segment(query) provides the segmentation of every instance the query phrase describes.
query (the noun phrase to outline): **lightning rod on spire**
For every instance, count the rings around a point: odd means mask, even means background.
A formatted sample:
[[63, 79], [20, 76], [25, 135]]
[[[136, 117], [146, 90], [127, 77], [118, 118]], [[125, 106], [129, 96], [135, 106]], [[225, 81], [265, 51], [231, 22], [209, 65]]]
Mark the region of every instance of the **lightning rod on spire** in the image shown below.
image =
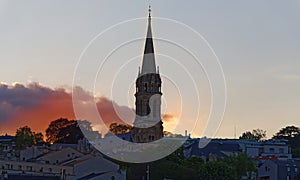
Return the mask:
[[149, 5], [149, 10], [148, 8], [149, 15], [149, 19], [151, 16], [151, 5]]

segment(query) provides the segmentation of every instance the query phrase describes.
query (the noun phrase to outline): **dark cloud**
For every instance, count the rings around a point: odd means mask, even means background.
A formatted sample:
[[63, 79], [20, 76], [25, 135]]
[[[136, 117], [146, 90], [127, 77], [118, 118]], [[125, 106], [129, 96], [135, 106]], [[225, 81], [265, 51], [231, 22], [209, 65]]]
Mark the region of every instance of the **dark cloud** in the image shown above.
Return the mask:
[[[74, 112], [72, 100], [72, 94], [62, 88], [58, 89], [52, 89], [41, 85], [37, 83], [33, 83], [26, 86], [19, 84], [14, 84], [12, 87], [4, 84], [0, 84], [0, 133], [5, 133], [7, 132], [14, 133], [16, 129], [22, 126], [27, 125], [38, 132], [44, 132], [50, 122], [61, 117], [72, 119], [76, 119]], [[127, 121], [133, 122], [134, 116], [132, 109], [125, 106], [121, 106], [105, 97], [96, 98], [96, 106], [105, 124], [108, 125], [113, 122], [124, 123], [124, 119]], [[75, 87], [76, 91], [79, 92], [77, 97], [81, 101], [95, 101], [94, 97], [88, 92], [79, 87]]]
[[[37, 83], [33, 83], [26, 86], [19, 84], [14, 84], [12, 87], [4, 84], [0, 84], [0, 133], [7, 133], [14, 134], [17, 128], [27, 125], [31, 127], [36, 132], [44, 132], [50, 123], [52, 121], [62, 117], [72, 119], [76, 119], [73, 106], [71, 93], [62, 88], [58, 89], [52, 89], [41, 85]], [[82, 102], [82, 108], [87, 110], [83, 118], [90, 121], [95, 124], [95, 128], [99, 123], [94, 116], [90, 116], [89, 107], [91, 104], [96, 103], [96, 108], [103, 121], [108, 128], [112, 122], [132, 124], [134, 120], [135, 116], [134, 110], [126, 106], [120, 106], [115, 102], [105, 97], [94, 98], [91, 93], [86, 91], [80, 87], [75, 87], [77, 102]], [[173, 115], [169, 114], [165, 114], [162, 119], [166, 122], [172, 121]], [[96, 127], [103, 130], [105, 127]]]
[[40, 105], [42, 99], [46, 97], [50, 94], [52, 90], [48, 88], [40, 86], [38, 83], [34, 83], [27, 86], [26, 88], [24, 85], [20, 84], [14, 84], [13, 86], [9, 86], [2, 84], [0, 86], [0, 121], [5, 121], [11, 118], [15, 115], [30, 108]]

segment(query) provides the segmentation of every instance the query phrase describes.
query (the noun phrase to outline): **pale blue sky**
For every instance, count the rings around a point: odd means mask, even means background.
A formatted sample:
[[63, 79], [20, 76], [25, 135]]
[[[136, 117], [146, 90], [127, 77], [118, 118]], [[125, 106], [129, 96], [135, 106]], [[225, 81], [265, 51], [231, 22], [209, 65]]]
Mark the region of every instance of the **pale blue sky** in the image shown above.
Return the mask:
[[[300, 65], [300, 0], [287, 1], [277, 0], [271, 0], [263, 1], [259, 0], [245, 1], [236, 0], [220, 1], [206, 1], [192, 0], [188, 1], [170, 0], [151, 0], [154, 17], [170, 18], [184, 23], [198, 31], [210, 44], [219, 58], [222, 65], [227, 82], [228, 93], [227, 106], [223, 122], [216, 136], [221, 137], [233, 137], [235, 125], [237, 129], [237, 135], [240, 135], [243, 131], [255, 128], [261, 128], [267, 130], [268, 136], [272, 136], [279, 129], [287, 125], [295, 125], [300, 126], [300, 73], [299, 69]], [[46, 86], [55, 87], [66, 86], [71, 88], [74, 69], [81, 52], [90, 40], [99, 33], [112, 25], [128, 19], [146, 17], [147, 13], [148, 1], [117, 0], [87, 1], [68, 1], [52, 0], [47, 1], [31, 0], [26, 1], [0, 0], [0, 7], [0, 53], [0, 81], [10, 84], [16, 82], [27, 83], [33, 81], [39, 82]], [[145, 26], [133, 27], [133, 33], [145, 34]], [[138, 68], [134, 66], [127, 72], [133, 72], [135, 77]], [[165, 26], [161, 31], [170, 32], [171, 36], [173, 31]], [[120, 35], [124, 36], [121, 31]]]

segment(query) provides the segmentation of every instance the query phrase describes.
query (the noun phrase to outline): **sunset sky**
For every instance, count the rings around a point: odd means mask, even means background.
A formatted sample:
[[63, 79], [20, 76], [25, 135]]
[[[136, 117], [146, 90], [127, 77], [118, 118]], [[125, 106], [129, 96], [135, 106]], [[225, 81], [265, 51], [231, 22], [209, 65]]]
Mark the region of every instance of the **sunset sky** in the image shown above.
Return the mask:
[[[29, 125], [36, 131], [44, 131], [50, 121], [62, 117], [75, 118], [72, 102], [72, 93], [73, 77], [82, 97], [96, 97], [96, 107], [107, 121], [120, 121], [112, 110], [112, 106], [129, 116], [128, 122], [132, 121], [131, 109], [134, 108], [134, 82], [141, 62], [147, 23], [149, 1], [116, 0], [88, 1], [68, 1], [52, 0], [46, 1], [30, 0], [26, 1], [0, 0], [0, 51], [0, 134], [8, 133], [13, 134], [20, 126]], [[282, 127], [289, 125], [300, 126], [300, 50], [300, 0], [287, 1], [277, 0], [262, 1], [258, 0], [246, 1], [233, 0], [223, 1], [208, 1], [151, 0], [153, 20], [153, 36], [176, 42], [193, 51], [198, 47], [202, 62], [214, 60], [204, 41], [194, 41], [192, 33], [187, 30], [183, 31], [162, 18], [167, 18], [186, 24], [204, 37], [218, 57], [224, 73], [227, 90], [227, 101], [224, 117], [220, 125], [216, 123], [212, 133], [216, 137], [234, 137], [234, 128], [238, 137], [244, 131], [259, 128], [266, 130], [269, 138]], [[176, 133], [181, 133], [194, 127], [195, 114], [200, 113], [193, 132], [193, 136], [201, 136], [208, 118], [211, 94], [209, 84], [210, 79], [206, 77], [204, 71], [198, 71], [184, 54], [180, 53], [174, 48], [161, 40], [154, 41], [157, 55], [156, 62], [160, 67], [160, 72], [163, 76], [163, 107], [166, 129], [171, 131], [174, 127]], [[141, 38], [126, 45], [111, 56], [101, 72], [91, 80], [90, 73], [100, 69], [99, 64], [110, 50], [135, 37]], [[84, 61], [78, 62], [81, 54], [94, 37], [115, 24], [137, 18], [139, 19], [109, 31], [95, 41], [82, 57]], [[200, 93], [195, 99], [196, 90], [192, 83], [193, 79]], [[187, 74], [178, 64], [186, 65]], [[102, 131], [102, 127], [97, 127], [95, 122], [95, 127]], [[197, 99], [201, 101], [199, 109]], [[98, 60], [96, 65], [93, 59]]]

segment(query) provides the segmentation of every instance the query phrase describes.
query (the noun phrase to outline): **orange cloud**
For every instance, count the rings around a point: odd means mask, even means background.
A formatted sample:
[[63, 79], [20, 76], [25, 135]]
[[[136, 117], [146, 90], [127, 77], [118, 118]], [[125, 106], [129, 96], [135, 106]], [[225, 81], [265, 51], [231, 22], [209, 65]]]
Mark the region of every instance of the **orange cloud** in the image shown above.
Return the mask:
[[[0, 83], [0, 134], [8, 133], [9, 134], [14, 135], [17, 129], [26, 125], [30, 127], [33, 131], [44, 133], [50, 122], [59, 118], [77, 119], [74, 112], [72, 98], [72, 94], [62, 88], [56, 89], [52, 89], [41, 85], [37, 83], [33, 83], [26, 86], [19, 84], [15, 84], [12, 86]], [[100, 115], [102, 120], [107, 128], [112, 122], [121, 123], [126, 123], [132, 125], [135, 117], [135, 113], [134, 110], [126, 106], [121, 106], [105, 97], [94, 98], [92, 94], [77, 86], [75, 89], [77, 97], [77, 101], [81, 102], [81, 106], [84, 111], [83, 116], [80, 118], [91, 121], [94, 128], [102, 133], [105, 133], [106, 129], [105, 127], [99, 127], [98, 119], [96, 115], [92, 115], [91, 108], [94, 103], [97, 110], [97, 115]], [[166, 126], [174, 126], [177, 118], [170, 114], [164, 114], [163, 119]]]
[[[61, 88], [59, 89], [53, 89], [42, 86], [37, 83], [33, 83], [26, 86], [18, 84], [11, 86], [0, 84], [0, 133], [2, 134], [6, 133], [14, 135], [17, 128], [27, 125], [35, 132], [44, 132], [50, 123], [52, 121], [62, 117], [70, 119], [76, 119], [74, 112], [72, 101], [72, 94]], [[116, 122], [121, 123], [123, 118], [119, 117], [116, 112], [122, 112], [121, 114], [126, 116], [129, 121], [133, 122], [132, 110], [127, 107], [118, 105], [105, 97], [97, 99], [96, 105], [103, 120], [107, 126], [112, 122]], [[93, 98], [90, 93], [86, 92], [81, 88], [80, 97], [81, 99], [86, 100]]]
[[[30, 84], [26, 87], [20, 84], [12, 86], [0, 86], [0, 95], [1, 93], [0, 103], [3, 104], [4, 103], [11, 108], [8, 111], [6, 108], [5, 116], [1, 115], [0, 122], [1, 124], [0, 129], [0, 133], [5, 133], [14, 134], [17, 128], [27, 125], [31, 127], [33, 131], [40, 132], [44, 132], [48, 126], [51, 121], [57, 119], [61, 117], [65, 117], [71, 119], [75, 118], [73, 111], [71, 94], [67, 92], [63, 89], [51, 89], [40, 85], [36, 83], [32, 83], [34, 84]], [[3, 107], [0, 107], [0, 112], [3, 112]]]
[[164, 114], [162, 118], [164, 122], [167, 122], [174, 121], [174, 117], [175, 118], [172, 114], [166, 113], [168, 114]]

